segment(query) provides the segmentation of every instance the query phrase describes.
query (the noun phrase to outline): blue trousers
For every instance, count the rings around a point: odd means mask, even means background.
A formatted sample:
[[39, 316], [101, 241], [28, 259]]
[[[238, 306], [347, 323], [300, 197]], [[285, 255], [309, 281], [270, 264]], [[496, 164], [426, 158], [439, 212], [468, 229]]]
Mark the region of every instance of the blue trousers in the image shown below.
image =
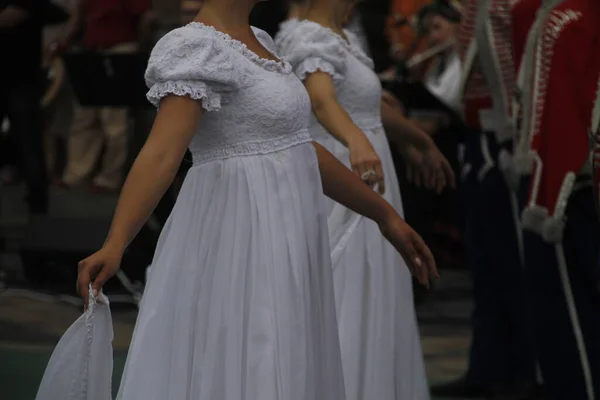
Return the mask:
[[491, 133], [471, 133], [466, 141], [463, 174], [467, 221], [466, 234], [467, 260], [472, 274], [474, 307], [472, 318], [472, 341], [467, 379], [474, 384], [493, 388], [514, 385], [527, 385], [535, 383], [535, 357], [532, 330], [528, 321], [524, 270], [520, 260], [517, 238], [509, 191], [498, 165], [498, 154], [502, 148]]
[[[588, 400], [581, 360], [567, 306], [563, 283], [560, 276], [555, 246], [542, 240], [538, 233], [524, 232], [526, 255], [529, 299], [532, 305], [532, 320], [534, 325], [535, 341], [540, 366], [547, 390], [548, 398], [554, 400]], [[598, 265], [600, 245], [600, 224], [594, 207], [592, 189], [587, 187], [572, 194], [567, 207], [567, 225], [564, 233], [563, 246], [568, 268], [568, 275], [585, 344], [585, 351], [589, 360], [594, 386], [595, 398], [600, 399], [600, 301]]]

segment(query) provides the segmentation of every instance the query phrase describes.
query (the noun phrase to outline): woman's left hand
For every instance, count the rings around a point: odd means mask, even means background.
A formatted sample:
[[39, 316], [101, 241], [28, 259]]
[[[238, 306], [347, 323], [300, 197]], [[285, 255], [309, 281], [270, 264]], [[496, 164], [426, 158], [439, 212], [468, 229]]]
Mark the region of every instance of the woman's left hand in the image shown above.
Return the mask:
[[430, 280], [439, 278], [439, 276], [434, 258], [430, 250], [418, 233], [413, 230], [399, 215], [394, 213], [380, 223], [380, 230], [385, 237], [396, 249], [401, 255], [405, 261], [412, 275], [424, 286], [429, 287]]

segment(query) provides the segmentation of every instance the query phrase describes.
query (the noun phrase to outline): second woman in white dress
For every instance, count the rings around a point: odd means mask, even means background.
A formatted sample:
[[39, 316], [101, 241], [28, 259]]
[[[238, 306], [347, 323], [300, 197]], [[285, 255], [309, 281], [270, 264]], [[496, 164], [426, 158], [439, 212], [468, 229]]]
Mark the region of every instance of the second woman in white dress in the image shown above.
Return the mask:
[[[334, 288], [347, 399], [352, 400], [415, 400], [428, 399], [429, 395], [413, 302], [411, 275], [401, 257], [377, 233], [377, 225], [337, 203], [329, 202], [329, 225], [334, 275]], [[312, 0], [308, 6], [298, 8], [307, 19], [292, 19], [285, 22], [276, 38], [277, 51], [291, 63], [297, 76], [305, 83], [312, 101], [313, 113], [310, 129], [312, 137], [369, 183], [377, 186], [387, 200], [402, 214], [402, 199], [382, 119], [382, 89], [371, 60], [361, 48], [358, 38], [341, 27], [349, 6], [346, 0]], [[445, 168], [437, 168], [438, 172], [449, 168], [429, 138], [416, 129], [407, 125], [401, 115], [390, 115], [390, 110], [384, 105], [386, 121], [394, 133], [409, 141], [419, 148], [428, 160], [435, 160]], [[357, 142], [369, 149], [370, 143], [378, 156], [369, 163], [357, 163], [353, 159]], [[361, 140], [360, 136], [368, 138], [367, 145]]]

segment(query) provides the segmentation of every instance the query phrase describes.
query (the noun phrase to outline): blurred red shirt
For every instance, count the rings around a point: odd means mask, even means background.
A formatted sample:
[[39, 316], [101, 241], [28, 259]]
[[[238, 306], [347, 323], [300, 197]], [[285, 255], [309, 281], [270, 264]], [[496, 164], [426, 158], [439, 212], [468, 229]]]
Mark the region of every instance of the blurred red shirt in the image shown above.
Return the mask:
[[138, 23], [141, 16], [151, 8], [151, 0], [84, 0], [84, 16], [86, 27], [84, 38], [84, 45], [91, 49], [108, 49], [119, 44], [130, 42], [137, 42], [138, 38]]

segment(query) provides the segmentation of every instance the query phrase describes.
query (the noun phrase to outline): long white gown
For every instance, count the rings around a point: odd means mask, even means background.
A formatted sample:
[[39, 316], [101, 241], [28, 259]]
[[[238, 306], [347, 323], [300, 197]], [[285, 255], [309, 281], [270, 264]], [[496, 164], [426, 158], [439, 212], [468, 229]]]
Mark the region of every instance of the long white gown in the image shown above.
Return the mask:
[[[411, 276], [402, 258], [380, 234], [376, 224], [329, 200], [329, 225], [333, 267], [336, 304], [347, 398], [351, 400], [428, 400], [429, 395], [413, 301]], [[277, 51], [293, 65], [295, 74], [303, 81], [309, 74], [320, 71], [330, 74], [334, 81], [338, 100], [357, 126], [366, 134], [382, 161], [387, 189], [384, 197], [403, 215], [401, 195], [388, 142], [382, 124], [380, 109], [382, 90], [371, 60], [361, 49], [359, 40], [350, 32], [346, 32], [349, 42], [331, 30], [311, 21], [285, 21], [276, 39]], [[349, 167], [349, 150], [327, 132], [312, 115], [310, 130], [314, 139], [323, 145]]]
[[[260, 58], [242, 43], [215, 29], [199, 23], [193, 23], [171, 32], [161, 39], [152, 52], [146, 76], [150, 89], [148, 97], [156, 106], [165, 95], [187, 96], [200, 101], [206, 112], [191, 143], [193, 162], [176, 204], [159, 240], [152, 267], [152, 272], [143, 297], [118, 396], [126, 400], [345, 400], [344, 388], [336, 320], [325, 207], [317, 159], [308, 130], [310, 101], [302, 84], [295, 76], [289, 64]], [[273, 51], [274, 43], [265, 32], [254, 30], [255, 34], [264, 46]]]

